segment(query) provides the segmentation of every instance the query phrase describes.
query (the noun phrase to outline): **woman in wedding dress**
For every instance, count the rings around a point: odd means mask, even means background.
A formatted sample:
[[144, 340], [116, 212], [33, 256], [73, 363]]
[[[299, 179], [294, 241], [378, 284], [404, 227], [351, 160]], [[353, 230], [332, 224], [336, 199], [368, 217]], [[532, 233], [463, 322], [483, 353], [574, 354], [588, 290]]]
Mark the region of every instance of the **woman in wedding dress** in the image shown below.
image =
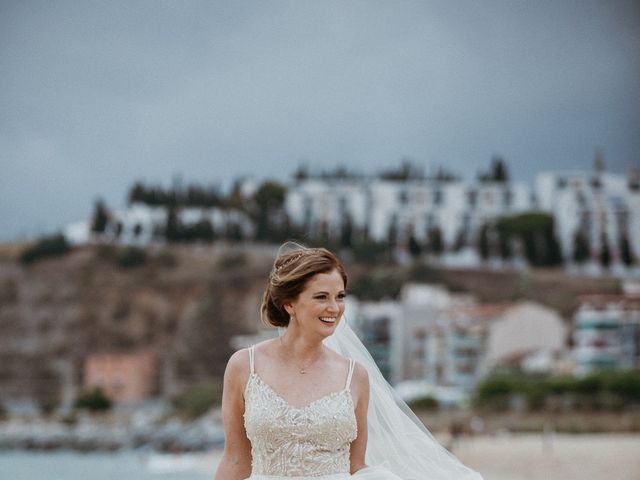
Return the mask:
[[268, 340], [237, 352], [230, 358], [224, 376], [222, 411], [225, 434], [225, 447], [214, 480], [424, 480], [449, 479], [482, 480], [478, 474], [465, 467], [436, 442], [385, 381], [366, 350], [343, 320], [347, 280], [345, 268], [332, 253], [324, 249], [309, 249], [295, 245], [294, 249], [280, 254], [274, 263], [261, 307], [263, 321], [284, 331], [279, 338]]

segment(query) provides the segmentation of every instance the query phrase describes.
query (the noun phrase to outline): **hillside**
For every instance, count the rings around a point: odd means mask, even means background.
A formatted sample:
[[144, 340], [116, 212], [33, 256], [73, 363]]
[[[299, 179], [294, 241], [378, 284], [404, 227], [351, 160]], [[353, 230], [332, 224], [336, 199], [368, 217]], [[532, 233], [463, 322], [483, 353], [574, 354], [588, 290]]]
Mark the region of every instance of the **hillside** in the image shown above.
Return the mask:
[[[44, 401], [59, 400], [64, 391], [70, 396], [81, 382], [82, 365], [88, 354], [99, 352], [123, 352], [149, 347], [158, 354], [161, 371], [159, 391], [169, 395], [190, 382], [205, 381], [220, 384], [225, 363], [230, 354], [229, 340], [233, 335], [256, 331], [259, 326], [259, 303], [276, 247], [262, 246], [184, 245], [148, 248], [144, 265], [125, 269], [117, 263], [125, 247], [96, 246], [79, 248], [64, 256], [40, 261], [25, 267], [16, 261], [21, 248], [3, 245], [0, 249], [0, 398], [32, 397]], [[404, 281], [423, 281], [441, 283], [454, 290], [472, 292], [480, 301], [499, 302], [527, 298], [556, 308], [568, 321], [575, 307], [575, 296], [582, 293], [619, 291], [618, 282], [612, 279], [575, 278], [558, 271], [502, 272], [475, 270], [471, 271], [385, 266], [350, 265], [350, 290], [365, 297], [374, 298], [397, 295]]]
[[139, 348], [151, 348], [161, 359], [161, 379], [159, 390], [164, 393], [174, 392], [183, 384], [201, 380], [219, 382], [230, 351], [229, 338], [236, 334], [255, 330], [258, 324], [259, 301], [271, 260], [270, 252], [239, 253], [236, 249], [224, 247], [180, 247], [149, 249], [144, 266], [124, 269], [116, 264], [118, 250], [110, 247], [89, 247], [78, 249], [63, 257], [47, 259], [25, 267], [6, 254], [0, 261], [0, 398], [34, 397], [44, 401], [60, 398], [64, 384], [68, 388], [80, 384], [83, 361], [89, 353], [130, 351]]

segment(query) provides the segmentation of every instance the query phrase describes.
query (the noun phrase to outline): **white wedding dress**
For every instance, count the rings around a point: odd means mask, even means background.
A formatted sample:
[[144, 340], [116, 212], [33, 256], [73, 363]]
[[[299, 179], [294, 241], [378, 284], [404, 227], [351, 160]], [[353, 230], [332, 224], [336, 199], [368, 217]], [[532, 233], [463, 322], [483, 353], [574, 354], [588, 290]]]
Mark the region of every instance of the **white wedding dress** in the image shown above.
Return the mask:
[[294, 407], [272, 389], [255, 371], [255, 350], [253, 345], [249, 350], [250, 374], [245, 390], [245, 407], [244, 420], [246, 432], [252, 447], [252, 473], [249, 480], [403, 480], [383, 467], [367, 467], [350, 476], [350, 445], [357, 435], [355, 408], [350, 389], [354, 361], [350, 360], [349, 372], [343, 389], [324, 396], [301, 407]]

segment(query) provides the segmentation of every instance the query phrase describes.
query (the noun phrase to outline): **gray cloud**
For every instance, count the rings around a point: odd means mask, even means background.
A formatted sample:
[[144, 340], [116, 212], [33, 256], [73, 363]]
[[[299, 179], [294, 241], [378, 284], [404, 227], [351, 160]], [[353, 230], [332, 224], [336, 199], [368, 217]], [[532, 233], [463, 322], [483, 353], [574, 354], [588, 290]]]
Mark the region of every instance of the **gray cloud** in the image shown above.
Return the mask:
[[640, 59], [640, 9], [636, 2], [565, 1], [561, 2], [425, 2], [421, 1], [313, 2], [33, 2], [3, 1], [0, 7], [0, 240], [47, 232], [90, 213], [92, 200], [100, 194], [113, 206], [120, 205], [131, 182], [140, 178], [167, 184], [174, 173], [181, 173], [186, 180], [227, 183], [234, 176], [251, 173], [261, 177], [285, 178], [302, 158], [313, 168], [329, 168], [341, 163], [369, 173], [393, 164], [407, 154], [426, 166], [443, 164], [470, 177], [497, 152], [507, 157], [515, 177], [529, 181], [539, 168], [589, 168], [595, 146], [603, 149], [610, 169], [623, 171], [629, 161], [638, 161], [640, 113]]

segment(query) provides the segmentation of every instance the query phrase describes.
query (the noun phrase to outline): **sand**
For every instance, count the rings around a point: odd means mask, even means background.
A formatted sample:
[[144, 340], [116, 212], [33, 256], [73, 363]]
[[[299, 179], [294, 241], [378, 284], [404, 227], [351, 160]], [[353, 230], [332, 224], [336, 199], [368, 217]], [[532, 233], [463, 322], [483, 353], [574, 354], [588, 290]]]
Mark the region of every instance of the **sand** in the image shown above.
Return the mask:
[[640, 480], [640, 434], [598, 434], [586, 435], [552, 434], [548, 435], [532, 434], [484, 436], [469, 439], [462, 439], [458, 447], [454, 452], [461, 461], [482, 474], [485, 480], [634, 480]]

